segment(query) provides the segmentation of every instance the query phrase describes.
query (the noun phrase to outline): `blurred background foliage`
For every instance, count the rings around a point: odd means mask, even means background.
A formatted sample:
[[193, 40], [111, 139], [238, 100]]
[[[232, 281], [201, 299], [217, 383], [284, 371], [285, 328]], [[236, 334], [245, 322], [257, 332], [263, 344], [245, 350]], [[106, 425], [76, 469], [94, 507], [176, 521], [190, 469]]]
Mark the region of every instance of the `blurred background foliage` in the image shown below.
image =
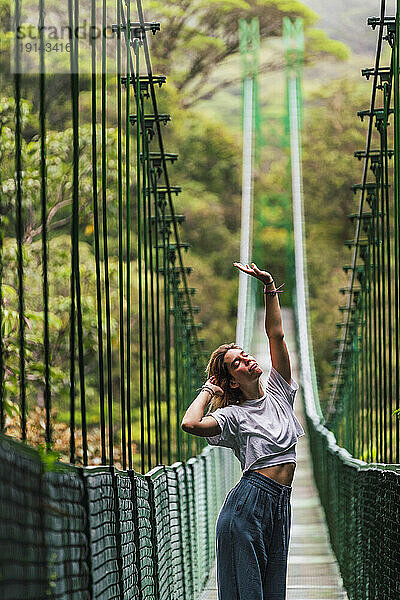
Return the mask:
[[[325, 29], [318, 29], [318, 14], [298, 0], [222, 0], [150, 1], [144, 3], [147, 19], [161, 21], [161, 32], [150, 40], [154, 73], [167, 74], [168, 82], [159, 92], [159, 111], [172, 114], [172, 122], [164, 128], [165, 150], [179, 153], [180, 160], [170, 168], [171, 184], [182, 186], [183, 192], [175, 201], [176, 211], [186, 215], [181, 237], [192, 245], [185, 264], [195, 267], [188, 283], [198, 289], [195, 302], [202, 308], [199, 316], [208, 353], [221, 343], [234, 340], [236, 324], [237, 273], [231, 265], [239, 256], [241, 176], [241, 82], [238, 49], [238, 18], [260, 17], [261, 44], [260, 86], [263, 145], [256, 173], [255, 188], [257, 222], [254, 231], [254, 260], [272, 272], [279, 283], [290, 278], [286, 265], [291, 215], [287, 140], [285, 132], [284, 67], [281, 37], [283, 16], [304, 18], [306, 45], [305, 61], [303, 155], [304, 196], [313, 342], [322, 399], [326, 396], [338, 319], [339, 287], [347, 282], [341, 267], [348, 259], [342, 242], [352, 236], [353, 227], [347, 217], [356, 202], [349, 187], [359, 179], [360, 168], [351, 154], [363, 146], [365, 127], [356, 120], [356, 111], [367, 106], [368, 86], [360, 84], [356, 66], [366, 57], [352, 53], [344, 43], [328, 37]], [[72, 168], [70, 85], [69, 75], [48, 75], [46, 85], [50, 271], [50, 341], [52, 349], [52, 382], [54, 393], [60, 396], [59, 412], [62, 420], [68, 397], [69, 375], [68, 357], [69, 281], [70, 227]], [[39, 146], [39, 88], [37, 75], [22, 76], [23, 115], [24, 197], [24, 231], [26, 275], [30, 280], [28, 320], [36, 320], [40, 329], [27, 327], [27, 371], [32, 374], [28, 402], [31, 406], [43, 403], [40, 330], [42, 322], [40, 268], [41, 252]], [[6, 373], [8, 400], [15, 398], [18, 375], [15, 251], [14, 190], [13, 81], [7, 73], [10, 58], [7, 37], [3, 35], [0, 56], [2, 97], [0, 103], [1, 182], [4, 246], [3, 267], [5, 285], [3, 336], [10, 367]], [[97, 401], [96, 364], [97, 343], [91, 172], [91, 77], [80, 76], [80, 265], [83, 285], [85, 336], [85, 363], [89, 381], [88, 400]], [[108, 194], [110, 273], [117, 280], [118, 235], [117, 222], [117, 140], [115, 95], [116, 78], [109, 75], [107, 112]], [[112, 298], [114, 342], [113, 349], [117, 355], [118, 297]], [[1, 26], [6, 33], [9, 16], [8, 1], [0, 0]], [[290, 293], [281, 295], [282, 304], [290, 303]], [[136, 307], [132, 305], [132, 326], [137, 320]], [[135, 236], [133, 232], [131, 259], [135, 259]], [[132, 198], [135, 192], [134, 168], [132, 164]], [[133, 268], [132, 282], [137, 285]]]

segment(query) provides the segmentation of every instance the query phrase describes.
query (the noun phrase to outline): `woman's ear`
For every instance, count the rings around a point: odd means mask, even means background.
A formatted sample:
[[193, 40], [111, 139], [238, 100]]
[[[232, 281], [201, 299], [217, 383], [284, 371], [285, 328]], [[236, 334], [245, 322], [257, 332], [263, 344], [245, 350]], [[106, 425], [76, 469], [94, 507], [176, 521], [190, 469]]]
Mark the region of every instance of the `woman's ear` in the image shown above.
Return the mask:
[[229, 383], [230, 383], [230, 387], [233, 388], [238, 388], [240, 384], [236, 381], [233, 379], [231, 379]]

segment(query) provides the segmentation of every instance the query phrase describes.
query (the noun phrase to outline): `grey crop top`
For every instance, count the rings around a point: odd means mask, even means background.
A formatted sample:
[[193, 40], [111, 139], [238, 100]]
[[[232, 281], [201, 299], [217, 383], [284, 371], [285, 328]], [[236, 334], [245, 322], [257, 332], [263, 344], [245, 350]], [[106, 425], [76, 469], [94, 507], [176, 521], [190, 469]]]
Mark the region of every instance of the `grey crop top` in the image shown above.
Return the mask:
[[295, 395], [299, 386], [292, 378], [290, 384], [272, 367], [267, 383], [265, 393], [261, 398], [246, 401], [239, 405], [232, 405], [217, 409], [209, 415], [215, 419], [221, 428], [221, 433], [210, 437], [205, 437], [209, 444], [231, 448], [241, 464], [243, 472], [288, 462], [296, 462], [295, 446], [299, 437], [305, 435], [303, 428], [295, 416], [293, 408]]

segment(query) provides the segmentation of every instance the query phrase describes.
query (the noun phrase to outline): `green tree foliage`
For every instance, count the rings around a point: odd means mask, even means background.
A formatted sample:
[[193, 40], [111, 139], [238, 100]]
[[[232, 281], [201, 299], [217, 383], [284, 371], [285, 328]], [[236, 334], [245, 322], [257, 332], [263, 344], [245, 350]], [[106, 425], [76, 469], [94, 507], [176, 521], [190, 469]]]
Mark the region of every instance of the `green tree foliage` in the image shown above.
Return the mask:
[[[71, 244], [70, 237], [72, 182], [72, 131], [67, 129], [61, 132], [48, 131], [46, 137], [47, 163], [47, 226], [49, 238], [49, 315], [51, 362], [51, 376], [53, 392], [59, 401], [58, 408], [66, 408], [69, 392], [69, 333]], [[43, 330], [42, 247], [40, 151], [39, 135], [35, 134], [28, 142], [22, 136], [23, 242], [23, 254], [26, 331], [26, 359], [28, 379], [28, 404], [40, 402], [43, 397], [44, 368], [43, 353]], [[1, 171], [3, 256], [3, 339], [5, 354], [5, 382], [7, 399], [11, 401], [18, 396], [19, 367], [17, 254], [15, 235], [15, 202], [14, 155], [15, 147], [13, 118], [14, 102], [13, 98], [1, 98], [0, 103], [0, 123]], [[80, 127], [80, 168], [79, 172], [80, 218], [80, 268], [82, 292], [85, 363], [88, 385], [86, 392], [90, 403], [98, 394], [96, 298], [94, 257], [92, 248], [93, 238], [91, 142], [90, 126]], [[116, 170], [111, 168], [107, 177], [107, 206], [112, 237], [116, 238]], [[113, 304], [117, 307], [117, 274], [116, 243], [111, 245], [110, 274]], [[35, 127], [36, 119], [30, 102], [23, 101], [21, 106], [23, 130]], [[107, 131], [107, 147], [111, 166], [116, 159], [116, 129]], [[114, 314], [113, 330], [117, 331], [116, 318]]]
[[[167, 72], [181, 94], [179, 100], [187, 107], [206, 94], [208, 98], [212, 96], [214, 90], [209, 84], [216, 67], [238, 52], [239, 48], [238, 23], [240, 18], [258, 17], [260, 25], [260, 38], [264, 40], [281, 37], [283, 17], [303, 17], [306, 33], [306, 60], [311, 61], [324, 55], [334, 55], [343, 60], [347, 55], [346, 47], [341, 43], [330, 40], [322, 31], [313, 29], [312, 25], [318, 20], [318, 15], [297, 0], [214, 0], [206, 2], [202, 0], [186, 0], [182, 2], [151, 0], [149, 4], [149, 10], [153, 18], [162, 22], [162, 30], [157, 36], [157, 43], [152, 44], [152, 58], [155, 71]], [[260, 71], [282, 68], [283, 63], [281, 54], [271, 60], [270, 56], [262, 59]], [[215, 85], [216, 90], [230, 82], [222, 80]]]
[[[183, 128], [165, 129], [166, 137], [171, 150], [181, 149], [181, 160], [170, 171], [172, 182], [184, 186], [182, 198], [176, 202], [177, 211], [185, 213], [187, 220], [180, 237], [193, 245], [192, 254], [185, 261], [195, 268], [189, 284], [199, 289], [198, 304], [203, 308], [201, 315], [208, 352], [225, 339], [234, 339], [236, 287], [233, 283], [235, 274], [231, 263], [237, 257], [240, 202], [239, 168], [240, 150], [228, 132], [215, 123], [181, 110], [176, 116]], [[61, 416], [67, 416], [69, 385], [70, 238], [72, 185], [72, 130], [58, 131], [48, 130], [46, 135], [49, 256], [51, 378], [53, 395]], [[43, 355], [43, 309], [42, 282], [40, 140], [36, 131], [28, 141], [22, 136], [22, 162], [24, 267], [28, 388], [28, 407], [42, 402], [44, 378]], [[18, 397], [19, 364], [17, 274], [15, 227], [14, 135], [13, 126], [14, 99], [5, 98], [0, 101], [2, 162], [1, 167], [4, 248], [3, 257], [4, 281], [4, 311], [3, 334], [6, 366], [6, 395], [10, 401]], [[98, 419], [98, 353], [92, 195], [91, 131], [89, 125], [82, 125], [79, 130], [80, 151], [79, 164], [80, 273], [82, 286], [85, 371], [89, 421]], [[118, 307], [117, 139], [117, 128], [108, 128], [107, 133], [107, 211], [108, 215], [112, 318], [113, 362], [119, 364], [118, 325], [119, 320]], [[132, 228], [132, 326], [135, 333], [138, 324], [136, 253], [136, 230]], [[28, 101], [22, 103], [24, 134], [28, 125], [33, 131], [37, 123], [37, 115]], [[98, 164], [98, 197], [101, 198], [101, 170]], [[117, 369], [113, 385], [117, 399], [119, 383]], [[132, 184], [132, 201], [135, 202], [135, 180]], [[139, 351], [135, 348], [132, 359], [137, 359]], [[100, 268], [104, 272], [103, 260]]]

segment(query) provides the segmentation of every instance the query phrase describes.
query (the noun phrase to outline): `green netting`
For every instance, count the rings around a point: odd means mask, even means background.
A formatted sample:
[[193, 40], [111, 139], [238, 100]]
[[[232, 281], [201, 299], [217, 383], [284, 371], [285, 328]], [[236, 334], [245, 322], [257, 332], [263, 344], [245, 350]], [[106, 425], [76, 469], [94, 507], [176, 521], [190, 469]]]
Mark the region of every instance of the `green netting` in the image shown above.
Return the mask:
[[88, 545], [86, 530], [85, 490], [79, 473], [71, 472], [43, 473], [40, 483], [40, 493], [42, 497], [41, 515], [43, 526], [38, 533], [42, 540], [45, 551], [44, 559], [48, 585], [48, 596], [55, 598], [89, 598], [88, 589], [89, 584]]
[[2, 516], [0, 527], [0, 596], [1, 600], [85, 599], [108, 600], [120, 598], [129, 599], [195, 599], [203, 589], [215, 556], [215, 525], [218, 512], [227, 493], [240, 477], [240, 464], [228, 448], [206, 447], [202, 454], [184, 463], [180, 462], [170, 466], [158, 466], [144, 476], [133, 471], [123, 472], [110, 467], [78, 468], [58, 463], [51, 468], [42, 463], [39, 453], [1, 434], [0, 441], [0, 509]]
[[307, 414], [307, 425], [312, 453], [315, 478], [326, 515], [332, 547], [336, 555], [345, 586], [350, 600], [394, 599], [400, 597], [400, 579], [399, 572], [400, 550], [399, 544], [400, 532], [400, 467], [391, 468], [387, 465], [369, 465], [353, 458], [344, 449], [337, 446], [333, 434], [319, 423], [316, 417]]
[[1, 562], [0, 583], [3, 597], [8, 600], [24, 597], [28, 600], [45, 597], [48, 589], [46, 550], [44, 546], [43, 535], [44, 528], [43, 515], [43, 496], [39, 494], [42, 476], [42, 469], [40, 461], [36, 453], [21, 445], [17, 452], [13, 452], [14, 445], [2, 441], [0, 448], [0, 464], [1, 474], [0, 497], [0, 509], [2, 517], [0, 524], [0, 558]]
[[140, 587], [143, 597], [150, 598], [155, 596], [155, 572], [153, 560], [152, 547], [151, 509], [150, 496], [150, 491], [145, 477], [135, 477], [137, 505], [137, 526], [139, 537], [140, 575]]

